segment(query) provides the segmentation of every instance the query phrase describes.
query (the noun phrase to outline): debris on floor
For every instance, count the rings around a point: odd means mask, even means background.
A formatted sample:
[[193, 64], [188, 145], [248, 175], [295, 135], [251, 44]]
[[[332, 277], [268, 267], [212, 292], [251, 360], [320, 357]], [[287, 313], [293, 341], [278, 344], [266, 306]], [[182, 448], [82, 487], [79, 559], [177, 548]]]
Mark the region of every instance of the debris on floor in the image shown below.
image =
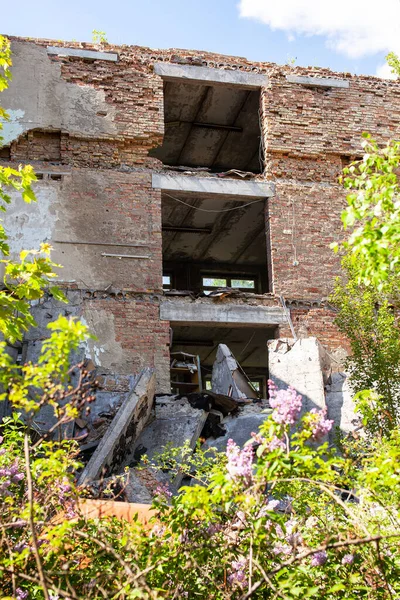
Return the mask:
[[212, 390], [217, 393], [224, 394], [230, 397], [238, 399], [253, 398], [257, 398], [258, 394], [247, 379], [243, 371], [230, 350], [226, 344], [219, 344], [212, 372]]
[[153, 369], [144, 369], [141, 373], [128, 396], [119, 407], [100, 413], [91, 422], [78, 418], [73, 425], [74, 434], [81, 434], [80, 457], [85, 465], [78, 482], [82, 487], [83, 496], [104, 501], [111, 499], [124, 502], [150, 503], [160, 485], [167, 486], [172, 493], [176, 493], [185, 475], [180, 469], [181, 459], [175, 451], [173, 468], [169, 461], [155, 468], [154, 461], [166, 451], [181, 448], [186, 444], [192, 453], [199, 442], [206, 448], [215, 447], [224, 451], [228, 439], [232, 438], [239, 444], [245, 443], [268, 415], [263, 411], [269, 404], [260, 398], [226, 344], [219, 344], [212, 374], [212, 390], [202, 390], [200, 361], [198, 356], [182, 352], [171, 353], [171, 386], [176, 393], [155, 395], [155, 377]]
[[152, 408], [155, 388], [155, 375], [153, 369], [146, 368], [141, 373], [131, 393], [124, 401], [79, 478], [78, 484], [83, 485], [97, 479], [101, 476], [106, 477], [117, 470], [149, 419]]

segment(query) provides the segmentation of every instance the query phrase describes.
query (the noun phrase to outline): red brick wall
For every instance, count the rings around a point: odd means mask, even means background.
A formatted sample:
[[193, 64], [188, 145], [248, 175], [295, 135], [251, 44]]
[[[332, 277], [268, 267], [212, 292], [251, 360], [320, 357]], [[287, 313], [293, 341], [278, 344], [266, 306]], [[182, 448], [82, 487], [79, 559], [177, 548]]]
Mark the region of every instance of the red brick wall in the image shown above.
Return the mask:
[[[328, 296], [340, 262], [328, 246], [343, 235], [339, 216], [345, 203], [343, 191], [336, 182], [344, 157], [360, 154], [360, 139], [363, 131], [368, 130], [381, 142], [400, 135], [400, 83], [334, 73], [328, 70], [281, 67], [268, 63], [252, 63], [246, 59], [188, 50], [152, 50], [147, 48], [106, 46], [105, 50], [118, 52], [119, 62], [90, 61], [77, 58], [52, 56], [48, 59], [60, 64], [62, 77], [71, 84], [91, 86], [103, 92], [106, 101], [112, 108], [118, 133], [113, 137], [79, 138], [76, 132], [48, 133], [30, 132], [11, 147], [11, 159], [25, 161], [45, 160], [59, 162], [72, 168], [72, 179], [64, 182], [60, 220], [65, 220], [64, 235], [75, 235], [74, 239], [111, 240], [117, 243], [147, 241], [150, 259], [138, 261], [99, 260], [88, 247], [77, 250], [80, 263], [90, 262], [102, 282], [109, 281], [118, 288], [136, 293], [123, 302], [96, 300], [94, 306], [111, 312], [115, 318], [117, 337], [135, 371], [146, 365], [155, 365], [165, 375], [168, 370], [168, 324], [159, 320], [159, 300], [151, 296], [161, 291], [162, 252], [161, 247], [161, 208], [160, 193], [151, 189], [151, 169], [161, 169], [160, 163], [148, 155], [150, 150], [161, 143], [164, 131], [163, 114], [163, 81], [153, 73], [154, 62], [162, 61], [267, 73], [271, 82], [261, 93], [261, 124], [266, 160], [264, 177], [276, 183], [276, 195], [269, 200], [268, 225], [270, 235], [273, 291], [287, 299], [320, 300]], [[330, 350], [346, 344], [333, 324], [334, 314], [323, 308], [292, 308], [292, 317], [295, 327], [318, 337]], [[350, 84], [349, 89], [307, 87], [286, 82], [285, 74], [346, 78]], [[90, 44], [64, 43], [41, 39], [38, 44], [99, 49]]]
[[[169, 381], [169, 322], [159, 322], [159, 302], [157, 298], [136, 297], [129, 295], [114, 299], [109, 297], [86, 300], [85, 307], [96, 311], [104, 311], [114, 316], [115, 342], [122, 347], [124, 355], [123, 359], [125, 372], [129, 374], [138, 374], [143, 367], [155, 367], [158, 385], [158, 390], [168, 391]], [[108, 388], [114, 391], [119, 389], [108, 379]], [[117, 374], [119, 365], [115, 365]]]

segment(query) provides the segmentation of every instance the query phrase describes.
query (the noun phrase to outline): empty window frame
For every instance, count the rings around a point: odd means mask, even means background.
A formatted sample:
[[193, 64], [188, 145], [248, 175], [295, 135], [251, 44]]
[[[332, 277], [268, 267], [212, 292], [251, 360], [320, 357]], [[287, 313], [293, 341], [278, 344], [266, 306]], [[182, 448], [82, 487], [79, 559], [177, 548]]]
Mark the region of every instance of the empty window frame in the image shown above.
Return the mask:
[[172, 275], [170, 274], [164, 273], [162, 278], [163, 288], [164, 290], [168, 290], [172, 289]]
[[221, 288], [227, 287], [241, 291], [256, 292], [257, 290], [257, 280], [255, 276], [237, 275], [202, 275], [202, 288], [204, 292], [211, 291]]

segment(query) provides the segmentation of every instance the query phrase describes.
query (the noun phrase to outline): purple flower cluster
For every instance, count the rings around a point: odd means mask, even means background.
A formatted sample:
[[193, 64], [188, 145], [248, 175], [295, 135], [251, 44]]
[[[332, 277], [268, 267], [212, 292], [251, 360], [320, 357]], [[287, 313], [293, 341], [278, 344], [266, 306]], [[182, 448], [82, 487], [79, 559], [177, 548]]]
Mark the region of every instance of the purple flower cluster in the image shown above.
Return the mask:
[[312, 409], [309, 414], [312, 415], [311, 425], [312, 437], [313, 441], [321, 441], [330, 431], [334, 422], [333, 420], [326, 419], [327, 408], [320, 410]]
[[273, 409], [272, 417], [275, 422], [284, 425], [294, 425], [299, 418], [302, 406], [302, 398], [293, 387], [289, 387], [285, 390], [278, 390], [275, 384], [270, 380], [268, 381], [269, 395], [269, 401], [270, 405]]
[[64, 477], [59, 486], [59, 499], [61, 503], [64, 503], [68, 497], [68, 496], [72, 489], [69, 480], [65, 477]]
[[312, 556], [311, 561], [311, 566], [315, 567], [324, 565], [326, 563], [327, 559], [327, 553], [324, 551], [318, 551]]
[[253, 473], [253, 458], [254, 454], [253, 449], [250, 445], [246, 446], [241, 450], [239, 446], [231, 439], [228, 439], [226, 454], [228, 459], [227, 469], [230, 479], [235, 482], [243, 482], [251, 485]]
[[231, 585], [236, 585], [242, 588], [246, 581], [246, 576], [247, 560], [244, 558], [240, 558], [236, 561], [233, 561], [231, 566], [232, 570], [228, 577], [228, 583]]
[[29, 594], [28, 591], [25, 591], [18, 587], [17, 589], [16, 587], [16, 600], [25, 600], [27, 599]]
[[274, 435], [268, 445], [268, 448], [270, 452], [279, 449], [285, 450], [286, 448], [286, 444], [284, 440], [279, 438], [278, 437]]
[[6, 497], [7, 496], [11, 496], [12, 494], [9, 489], [10, 485], [18, 483], [24, 479], [24, 473], [20, 472], [17, 458], [11, 466], [4, 466], [0, 468], [0, 496]]
[[353, 554], [346, 554], [342, 559], [342, 565], [350, 565], [354, 562], [354, 558], [355, 558]]
[[160, 498], [161, 499], [167, 500], [168, 498], [172, 497], [172, 493], [169, 489], [168, 485], [166, 484], [160, 483], [156, 488], [154, 491], [154, 495]]

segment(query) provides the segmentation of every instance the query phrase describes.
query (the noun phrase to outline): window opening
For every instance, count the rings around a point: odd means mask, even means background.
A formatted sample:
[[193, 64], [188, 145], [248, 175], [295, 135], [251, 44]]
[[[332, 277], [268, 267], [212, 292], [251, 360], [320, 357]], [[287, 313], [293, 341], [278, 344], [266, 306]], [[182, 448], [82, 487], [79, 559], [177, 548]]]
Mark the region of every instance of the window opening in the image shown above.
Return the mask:
[[218, 277], [202, 276], [202, 283], [203, 291], [206, 293], [222, 287], [227, 287], [235, 289], [242, 291], [256, 291], [256, 278], [252, 277], [252, 278], [239, 279], [238, 276], [230, 277], [232, 276]]
[[163, 274], [162, 281], [163, 285], [163, 289], [164, 289], [168, 290], [172, 288], [172, 279], [171, 275]]

